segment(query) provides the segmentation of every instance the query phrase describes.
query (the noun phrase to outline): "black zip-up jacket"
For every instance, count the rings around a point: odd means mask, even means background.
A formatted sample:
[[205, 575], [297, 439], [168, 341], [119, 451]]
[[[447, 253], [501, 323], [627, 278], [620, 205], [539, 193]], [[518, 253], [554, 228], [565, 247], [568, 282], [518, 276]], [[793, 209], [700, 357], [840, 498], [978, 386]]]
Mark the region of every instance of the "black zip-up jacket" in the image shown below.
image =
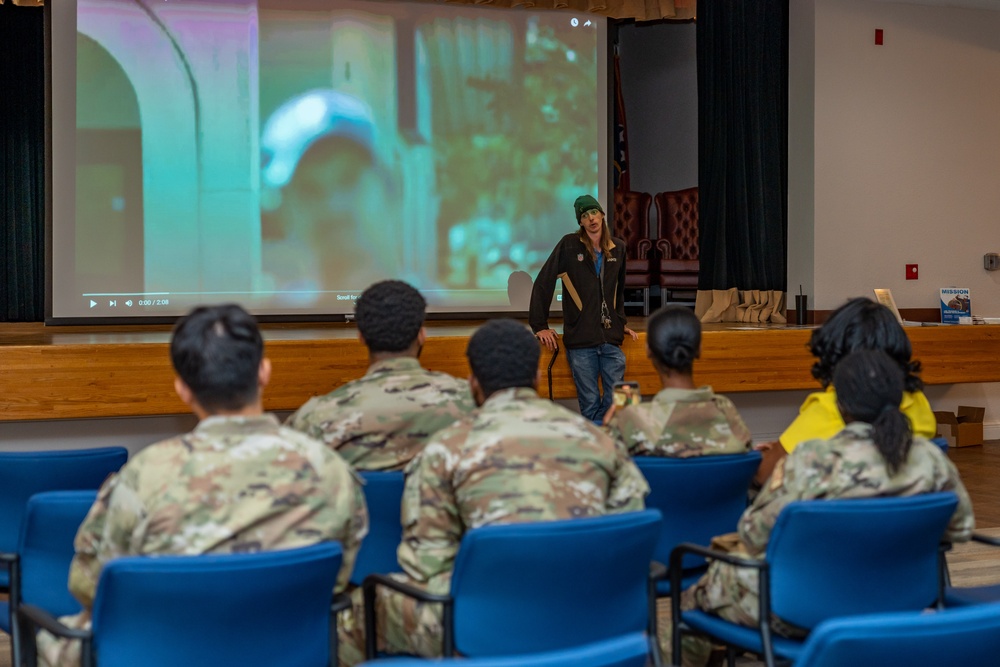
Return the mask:
[[608, 306], [611, 327], [606, 329], [601, 324], [601, 283], [590, 255], [579, 232], [566, 235], [560, 240], [539, 272], [532, 289], [528, 322], [535, 333], [549, 328], [548, 320], [556, 279], [562, 279], [562, 300], [564, 323], [563, 342], [567, 348], [594, 347], [607, 342], [620, 347], [624, 338], [624, 328], [627, 323], [624, 310], [624, 295], [626, 262], [624, 240], [612, 238], [613, 246], [604, 259], [604, 297]]

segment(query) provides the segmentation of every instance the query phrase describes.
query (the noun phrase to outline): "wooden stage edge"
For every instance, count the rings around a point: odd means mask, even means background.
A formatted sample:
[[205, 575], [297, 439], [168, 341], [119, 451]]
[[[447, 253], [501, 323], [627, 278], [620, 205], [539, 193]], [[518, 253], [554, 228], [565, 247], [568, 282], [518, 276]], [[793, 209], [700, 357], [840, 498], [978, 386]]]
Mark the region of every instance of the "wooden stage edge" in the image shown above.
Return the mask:
[[[172, 389], [173, 374], [168, 356], [169, 328], [164, 326], [49, 327], [39, 324], [0, 324], [0, 421], [125, 417], [187, 413]], [[705, 326], [701, 359], [695, 364], [695, 380], [723, 393], [815, 389], [819, 386], [809, 373], [813, 360], [807, 348], [811, 327], [720, 324]], [[266, 353], [273, 362], [273, 379], [264, 396], [267, 410], [295, 410], [306, 400], [365, 374], [368, 354], [358, 341], [353, 324], [296, 324], [265, 324]], [[916, 358], [923, 363], [923, 380], [928, 384], [1000, 382], [1000, 325], [958, 326], [907, 327]], [[424, 367], [465, 378], [469, 372], [464, 350], [469, 337], [480, 322], [428, 322], [428, 339], [421, 358]], [[627, 360], [627, 379], [638, 381], [645, 395], [657, 392], [658, 380], [645, 355], [645, 334], [640, 324], [633, 324], [640, 336], [638, 341], [627, 340], [623, 346]], [[559, 399], [574, 398], [575, 391], [563, 352], [553, 365], [553, 396]], [[540, 393], [547, 395], [546, 369], [552, 356], [544, 349], [539, 363], [542, 374]]]

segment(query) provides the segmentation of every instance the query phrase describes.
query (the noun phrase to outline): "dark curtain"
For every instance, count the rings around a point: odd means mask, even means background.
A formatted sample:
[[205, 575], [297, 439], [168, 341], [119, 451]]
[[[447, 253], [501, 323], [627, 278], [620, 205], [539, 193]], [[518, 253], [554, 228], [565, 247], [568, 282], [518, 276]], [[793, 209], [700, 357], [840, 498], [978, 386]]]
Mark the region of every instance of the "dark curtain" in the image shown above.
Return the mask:
[[788, 0], [709, 0], [698, 3], [697, 50], [699, 123], [700, 257], [699, 290], [761, 290], [784, 292], [786, 287], [787, 215]]
[[44, 321], [45, 271], [44, 267], [45, 193], [44, 153], [45, 148], [44, 48], [43, 9], [0, 4], [0, 149], [0, 321]]

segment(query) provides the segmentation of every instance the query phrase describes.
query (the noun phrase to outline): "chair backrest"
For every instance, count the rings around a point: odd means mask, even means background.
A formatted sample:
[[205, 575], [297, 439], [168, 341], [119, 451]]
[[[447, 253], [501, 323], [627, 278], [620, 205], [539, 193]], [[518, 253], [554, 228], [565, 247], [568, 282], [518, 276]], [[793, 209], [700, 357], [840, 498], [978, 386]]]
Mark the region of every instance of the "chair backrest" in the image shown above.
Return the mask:
[[767, 559], [770, 565], [772, 611], [783, 620], [809, 630], [825, 620], [841, 616], [898, 611], [921, 610], [936, 603], [939, 593], [940, 542], [958, 503], [954, 493], [935, 493], [902, 497], [792, 502], [783, 509], [771, 534], [767, 549]]
[[22, 518], [29, 498], [37, 493], [59, 490], [97, 490], [109, 474], [118, 470], [127, 461], [128, 451], [120, 446], [98, 449], [0, 453], [0, 552], [15, 552], [20, 534]]
[[629, 259], [639, 257], [638, 246], [640, 240], [650, 238], [649, 223], [649, 215], [652, 197], [649, 193], [641, 192], [615, 190], [614, 198], [613, 235], [623, 239], [626, 243], [626, 254]]
[[[740, 517], [748, 503], [748, 492], [751, 480], [761, 461], [761, 453], [754, 451], [743, 454], [707, 456], [686, 458], [638, 457], [634, 459], [650, 486], [650, 493], [646, 499], [646, 507], [658, 509], [663, 515], [660, 537], [655, 550], [654, 559], [664, 564], [669, 563], [671, 550], [684, 541], [707, 546], [714, 536], [735, 531]], [[685, 569], [704, 565], [704, 558], [688, 554], [684, 561]]]
[[594, 518], [488, 526], [468, 531], [463, 538], [452, 573], [451, 592], [454, 599], [455, 651], [470, 657], [511, 655], [556, 650], [643, 631], [648, 626], [649, 568], [660, 529], [661, 515], [656, 509]]
[[648, 663], [650, 649], [648, 636], [644, 633], [632, 633], [632, 634], [601, 642], [555, 651], [508, 657], [434, 659], [433, 663], [427, 660], [414, 658], [394, 658], [370, 662], [365, 664], [401, 667], [425, 667], [429, 664], [453, 664], [458, 667], [645, 667]]
[[29, 499], [23, 521], [18, 551], [20, 559], [20, 601], [36, 605], [57, 616], [75, 614], [81, 610], [80, 604], [69, 592], [67, 583], [70, 565], [75, 553], [74, 540], [79, 527], [96, 499], [96, 491], [54, 491], [34, 495]]
[[329, 664], [331, 598], [342, 557], [340, 544], [327, 542], [299, 549], [245, 554], [228, 554], [189, 556], [144, 556], [115, 559], [106, 564], [99, 581], [93, 608], [94, 651], [100, 667], [134, 666], [157, 667], [228, 665], [281, 665], [285, 667], [316, 667]]
[[658, 238], [668, 240], [671, 250], [671, 256], [663, 259], [684, 260], [699, 260], [699, 203], [698, 186], [681, 190], [657, 193], [654, 198], [658, 217]]
[[363, 471], [359, 473], [364, 482], [364, 492], [369, 515], [369, 532], [363, 541], [357, 556], [351, 578], [351, 582], [359, 586], [368, 574], [396, 572], [400, 570], [397, 559], [397, 550], [402, 538], [401, 513], [401, 503], [405, 480], [403, 471], [377, 472]]
[[945, 665], [993, 665], [1000, 655], [1000, 604], [995, 603], [954, 610], [947, 610], [935, 613], [909, 612], [866, 615], [826, 621], [811, 633], [801, 654], [795, 663], [796, 667], [842, 667], [846, 665], [898, 665], [908, 667], [939, 667]]

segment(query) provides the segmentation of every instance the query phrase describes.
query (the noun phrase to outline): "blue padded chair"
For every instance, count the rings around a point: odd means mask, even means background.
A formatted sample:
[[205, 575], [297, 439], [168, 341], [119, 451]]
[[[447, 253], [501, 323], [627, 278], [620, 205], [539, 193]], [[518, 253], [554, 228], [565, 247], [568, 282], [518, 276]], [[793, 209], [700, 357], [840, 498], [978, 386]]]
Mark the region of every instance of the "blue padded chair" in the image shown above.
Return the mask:
[[[762, 459], [760, 452], [750, 452], [745, 454], [710, 456], [688, 458], [634, 457], [635, 461], [648, 482], [651, 490], [646, 499], [646, 507], [659, 509], [664, 518], [661, 528], [661, 534], [653, 558], [662, 563], [668, 563], [672, 549], [682, 543], [708, 544], [714, 536], [735, 531], [740, 517], [747, 506], [747, 495], [752, 478]], [[704, 557], [689, 555], [685, 558], [682, 590], [696, 581], [707, 568]], [[670, 581], [665, 579], [657, 583], [657, 596], [671, 595]]]
[[29, 497], [37, 493], [58, 490], [97, 490], [110, 473], [117, 471], [127, 461], [128, 453], [126, 449], [119, 447], [95, 449], [0, 453], [0, 566], [0, 590], [6, 590], [9, 585], [9, 564], [15, 556], [21, 529], [21, 523]]
[[933, 613], [908, 612], [866, 615], [825, 621], [816, 628], [810, 636], [794, 667], [842, 667], [846, 666], [913, 667], [939, 667], [947, 665], [973, 666], [994, 664], [1000, 654], [1000, 605], [992, 604], [969, 609], [949, 610]]
[[655, 601], [649, 575], [653, 551], [660, 532], [661, 514], [656, 509], [591, 518], [489, 526], [469, 530], [463, 537], [453, 568], [450, 595], [434, 595], [379, 574], [369, 575], [364, 584], [366, 637], [366, 656], [375, 658], [375, 587], [386, 586], [417, 600], [443, 603], [443, 656], [450, 657], [457, 652], [468, 657], [499, 657], [564, 649], [646, 630], [655, 638]]
[[17, 630], [17, 608], [22, 602], [36, 605], [57, 616], [75, 614], [81, 610], [79, 603], [70, 593], [67, 585], [70, 566], [74, 553], [74, 541], [78, 528], [96, 499], [96, 491], [54, 491], [34, 495], [29, 499], [22, 523], [22, 527], [16, 558], [11, 565], [9, 599], [0, 603], [0, 628], [11, 635], [12, 665], [20, 665], [20, 647]]
[[40, 626], [60, 636], [82, 638], [82, 667], [98, 664], [102, 667], [156, 667], [236, 665], [250, 666], [315, 667], [337, 664], [332, 644], [335, 638], [335, 618], [331, 613], [332, 593], [342, 560], [340, 544], [329, 542], [296, 549], [245, 554], [226, 554], [191, 556], [144, 556], [115, 559], [104, 565], [96, 591], [91, 632], [67, 628], [39, 608], [25, 603], [19, 607], [23, 652], [29, 663], [34, 664], [34, 626]]
[[681, 635], [694, 633], [712, 636], [722, 643], [762, 654], [768, 667], [773, 667], [776, 655], [795, 660], [802, 651], [802, 642], [773, 635], [768, 621], [773, 615], [807, 632], [826, 619], [872, 613], [921, 610], [941, 602], [944, 584], [941, 540], [959, 501], [953, 493], [933, 493], [906, 497], [802, 501], [790, 503], [780, 514], [771, 533], [764, 560], [742, 558], [693, 545], [680, 545], [671, 555], [671, 579], [679, 584], [682, 573], [680, 567], [684, 554], [691, 552], [740, 566], [759, 570], [760, 622], [758, 629], [740, 626], [699, 610], [680, 611], [679, 595], [672, 597], [674, 664], [679, 664]]
[[363, 664], [389, 667], [427, 667], [431, 665], [449, 665], [456, 667], [646, 667], [650, 653], [650, 640], [645, 633], [633, 633], [628, 635], [597, 643], [555, 651], [522, 656], [511, 656], [488, 658], [448, 658], [444, 659], [392, 658], [372, 661]]
[[400, 471], [378, 472], [363, 471], [359, 473], [364, 482], [363, 488], [369, 515], [369, 531], [363, 542], [357, 555], [351, 579], [351, 584], [360, 585], [368, 574], [396, 572], [400, 570], [397, 559], [397, 550], [402, 538], [401, 513], [401, 503], [404, 485], [404, 473]]
[[937, 446], [943, 451], [947, 453], [949, 447], [948, 440], [943, 437], [936, 437], [931, 439], [931, 442]]

